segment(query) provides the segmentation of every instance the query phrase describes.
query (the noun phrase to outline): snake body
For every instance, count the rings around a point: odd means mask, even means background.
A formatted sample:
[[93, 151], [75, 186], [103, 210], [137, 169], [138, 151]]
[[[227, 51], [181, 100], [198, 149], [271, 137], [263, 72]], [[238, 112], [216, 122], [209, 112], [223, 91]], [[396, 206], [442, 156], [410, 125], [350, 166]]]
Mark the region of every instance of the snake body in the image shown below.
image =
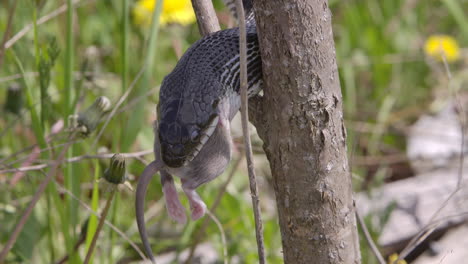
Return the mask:
[[[154, 146], [155, 160], [147, 166], [140, 176], [135, 199], [136, 218], [141, 238], [148, 257], [155, 263], [146, 231], [144, 215], [144, 203], [147, 188], [152, 176], [159, 171], [168, 213], [171, 218], [180, 223], [186, 223], [185, 209], [181, 203], [175, 186], [173, 176], [178, 176], [181, 180], [183, 189], [189, 201], [193, 220], [199, 219], [206, 213], [206, 205], [194, 190], [199, 186], [219, 176], [227, 167], [231, 158], [232, 141], [230, 133], [230, 122], [240, 108], [240, 83], [239, 28], [233, 28], [216, 32], [204, 37], [191, 46], [182, 57], [172, 72], [165, 77], [161, 86], [159, 102], [157, 109], [158, 118], [155, 122], [155, 141]], [[253, 17], [251, 0], [243, 0], [246, 13], [248, 92], [249, 97], [255, 95], [260, 91], [262, 83], [262, 68], [255, 21]], [[228, 7], [234, 11], [234, 0], [225, 0]]]
[[[160, 93], [160, 101], [158, 109], [159, 135], [162, 158], [169, 167], [180, 167], [188, 164], [198, 153], [212, 134], [215, 124], [219, 117], [226, 114], [229, 122], [238, 111], [240, 106], [239, 45], [239, 28], [234, 28], [216, 32], [201, 39], [191, 46], [182, 57], [174, 69], [163, 81]], [[252, 15], [250, 1], [245, 1], [247, 17], [252, 18], [247, 20], [247, 55], [248, 91], [249, 97], [257, 94], [260, 90], [262, 79], [261, 61], [255, 22]], [[222, 102], [229, 100], [229, 109], [220, 109]], [[227, 1], [228, 7], [232, 8], [232, 1]], [[226, 110], [230, 113], [221, 113]]]

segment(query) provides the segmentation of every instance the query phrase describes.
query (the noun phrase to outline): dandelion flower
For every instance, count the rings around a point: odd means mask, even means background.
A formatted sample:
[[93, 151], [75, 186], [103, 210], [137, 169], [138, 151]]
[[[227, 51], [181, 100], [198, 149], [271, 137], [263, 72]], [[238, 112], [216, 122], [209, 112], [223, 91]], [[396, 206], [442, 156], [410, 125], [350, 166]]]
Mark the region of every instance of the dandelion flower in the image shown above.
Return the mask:
[[[160, 17], [160, 21], [161, 25], [165, 25], [171, 23], [177, 23], [183, 25], [187, 25], [195, 22], [196, 18], [190, 0], [165, 0], [163, 3], [163, 9]], [[136, 24], [144, 26], [149, 26], [151, 22], [153, 11], [156, 5], [157, 0], [139, 0], [135, 5], [133, 12], [134, 20]]]
[[406, 264], [408, 263], [404, 260], [398, 260], [398, 254], [394, 253], [395, 254], [390, 255], [388, 259], [388, 263], [391, 264]]
[[453, 37], [445, 35], [433, 35], [428, 38], [425, 43], [424, 50], [428, 56], [441, 61], [445, 58], [448, 62], [452, 62], [458, 60], [460, 56], [460, 49], [457, 42]]

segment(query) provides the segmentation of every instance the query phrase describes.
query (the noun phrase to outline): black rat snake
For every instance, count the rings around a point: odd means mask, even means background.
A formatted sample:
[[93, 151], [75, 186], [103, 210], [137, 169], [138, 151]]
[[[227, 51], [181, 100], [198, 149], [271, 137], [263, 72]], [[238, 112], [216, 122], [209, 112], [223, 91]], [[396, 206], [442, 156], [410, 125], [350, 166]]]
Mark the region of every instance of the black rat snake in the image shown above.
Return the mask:
[[[155, 142], [154, 146], [155, 160], [146, 167], [139, 179], [135, 200], [136, 216], [140, 235], [148, 257], [154, 262], [154, 258], [146, 231], [144, 216], [144, 204], [147, 187], [153, 175], [159, 171], [168, 213], [171, 218], [180, 223], [186, 223], [185, 209], [181, 203], [174, 182], [173, 175], [181, 179], [183, 189], [189, 201], [193, 220], [199, 219], [206, 213], [206, 205], [195, 191], [197, 187], [219, 176], [226, 168], [231, 158], [232, 141], [230, 134], [230, 122], [240, 108], [240, 83], [239, 28], [233, 28], [216, 32], [204, 37], [191, 46], [182, 57], [172, 72], [165, 77], [161, 86], [159, 104], [157, 108], [158, 118], [155, 124]], [[262, 83], [262, 68], [255, 21], [253, 17], [251, 0], [243, 0], [246, 16], [248, 95], [253, 97], [260, 91]], [[233, 10], [235, 0], [225, 0], [228, 7]]]
[[[233, 28], [213, 33], [204, 37], [191, 46], [182, 57], [173, 71], [164, 78], [160, 92], [160, 99], [158, 109], [158, 134], [161, 145], [162, 158], [169, 167], [181, 167], [192, 161], [212, 134], [216, 124], [219, 120], [220, 114], [227, 114], [230, 121], [238, 111], [240, 106], [239, 43], [239, 28]], [[261, 61], [255, 21], [253, 17], [251, 1], [244, 1], [244, 7], [246, 11], [247, 53], [248, 91], [249, 97], [257, 94], [260, 90], [262, 79]], [[220, 103], [224, 100], [229, 100], [230, 109], [220, 109]], [[233, 12], [234, 6], [234, 0], [225, 0], [227, 5]], [[222, 111], [229, 111], [229, 113], [219, 113]]]

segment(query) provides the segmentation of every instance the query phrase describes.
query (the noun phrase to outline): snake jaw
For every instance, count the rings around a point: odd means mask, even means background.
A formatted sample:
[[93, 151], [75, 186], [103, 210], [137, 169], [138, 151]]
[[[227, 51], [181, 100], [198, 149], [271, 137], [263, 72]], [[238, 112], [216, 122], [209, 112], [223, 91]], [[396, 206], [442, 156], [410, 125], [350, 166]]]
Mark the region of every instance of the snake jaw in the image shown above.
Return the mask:
[[203, 130], [199, 140], [199, 143], [195, 146], [193, 151], [189, 154], [187, 158], [183, 164], [183, 166], [187, 166], [198, 154], [201, 150], [202, 148], [209, 139], [214, 132], [216, 128], [219, 121], [219, 115], [213, 115], [207, 127]]

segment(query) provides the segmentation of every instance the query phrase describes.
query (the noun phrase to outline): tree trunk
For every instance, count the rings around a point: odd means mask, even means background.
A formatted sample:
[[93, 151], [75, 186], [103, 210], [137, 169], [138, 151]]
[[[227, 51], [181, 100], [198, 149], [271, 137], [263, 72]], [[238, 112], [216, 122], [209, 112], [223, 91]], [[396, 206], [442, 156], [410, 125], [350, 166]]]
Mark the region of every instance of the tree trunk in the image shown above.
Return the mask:
[[195, 12], [197, 18], [197, 22], [199, 29], [201, 35], [204, 36], [220, 30], [220, 26], [211, 0], [192, 0], [192, 6]]
[[263, 64], [264, 95], [262, 100], [252, 101], [252, 120], [264, 142], [264, 149], [269, 160], [274, 182], [285, 263], [301, 264], [352, 263], [360, 263], [359, 246], [353, 204], [351, 180], [346, 153], [346, 132], [343, 123], [342, 98], [337, 68], [331, 22], [331, 14], [326, 0], [285, 0], [281, 1], [255, 0], [254, 4]]

